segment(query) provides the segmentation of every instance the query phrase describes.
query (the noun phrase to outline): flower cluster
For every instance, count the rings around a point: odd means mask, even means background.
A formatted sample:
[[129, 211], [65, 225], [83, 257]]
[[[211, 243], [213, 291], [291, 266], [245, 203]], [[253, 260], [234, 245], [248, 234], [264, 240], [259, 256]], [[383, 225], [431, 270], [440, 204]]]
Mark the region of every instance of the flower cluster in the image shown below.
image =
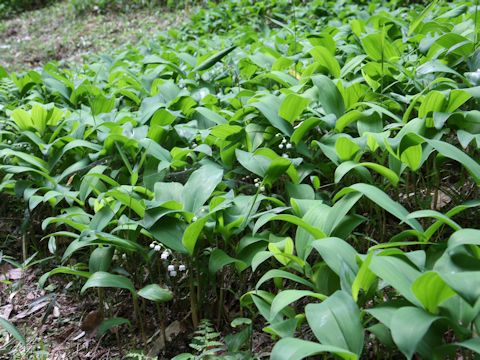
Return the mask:
[[281, 149], [285, 149], [284, 148], [288, 150], [292, 148], [292, 144], [288, 142], [287, 141], [284, 137], [278, 147]]
[[255, 177], [254, 182], [255, 187], [259, 188], [259, 190], [263, 192], [264, 190], [265, 192], [265, 186], [261, 185], [261, 181], [260, 178], [256, 178]]
[[[282, 138], [282, 140], [280, 144], [279, 143], [278, 148], [282, 150], [285, 149], [285, 151], [282, 155], [282, 157], [287, 158], [289, 157], [287, 151], [291, 149], [292, 149], [293, 145], [289, 142], [288, 142], [286, 138]], [[283, 136], [280, 134], [275, 135], [278, 137]]]
[[[177, 268], [179, 272], [185, 272], [187, 267], [183, 264], [175, 264], [178, 262], [174, 259], [172, 259], [172, 261], [167, 267], [167, 271], [169, 276], [172, 277], [176, 277], [178, 273], [177, 272]], [[162, 246], [155, 242], [150, 243], [150, 248], [157, 252], [163, 251], [162, 252], [160, 256], [161, 260], [165, 261], [169, 261], [168, 260], [171, 254], [171, 251], [167, 249], [162, 250]]]

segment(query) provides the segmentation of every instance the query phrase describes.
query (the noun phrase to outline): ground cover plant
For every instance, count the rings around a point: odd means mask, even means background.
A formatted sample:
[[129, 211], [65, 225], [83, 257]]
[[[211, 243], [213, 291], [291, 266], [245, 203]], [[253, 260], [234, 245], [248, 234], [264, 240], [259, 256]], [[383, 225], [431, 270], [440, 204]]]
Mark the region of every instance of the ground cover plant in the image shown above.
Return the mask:
[[193, 4], [166, 8], [159, 6], [150, 6], [136, 7], [119, 11], [93, 10], [93, 4], [91, 11], [83, 13], [75, 7], [73, 1], [50, 2], [48, 6], [0, 19], [0, 49], [2, 53], [0, 60], [0, 65], [10, 72], [28, 69], [38, 69], [50, 61], [55, 61], [79, 64], [93, 54], [102, 53], [126, 44], [137, 45], [143, 40], [150, 40], [161, 31], [177, 25], [189, 17], [188, 13], [194, 9]]
[[[177, 359], [230, 359], [377, 358], [474, 359], [480, 351], [480, 293], [479, 164], [480, 130], [480, 65], [478, 4], [473, 1], [434, 1], [424, 5], [398, 1], [263, 1], [235, 0], [206, 4], [183, 25], [169, 29], [152, 42], [89, 58], [85, 65], [67, 67], [51, 62], [41, 69], [12, 73], [0, 69], [1, 185], [3, 199], [14, 202], [23, 220], [16, 243], [5, 240], [3, 262], [40, 271], [38, 286], [53, 295], [57, 279], [69, 279], [77, 297], [96, 303], [96, 309], [82, 322], [82, 331], [108, 339], [127, 333], [138, 334], [128, 357], [156, 356]], [[30, 351], [21, 327], [2, 317], [0, 325], [19, 342], [14, 351]], [[188, 349], [175, 347], [169, 325], [177, 321], [191, 334]], [[162, 339], [160, 346], [151, 346], [152, 338]], [[269, 340], [260, 345], [255, 341], [259, 336]]]

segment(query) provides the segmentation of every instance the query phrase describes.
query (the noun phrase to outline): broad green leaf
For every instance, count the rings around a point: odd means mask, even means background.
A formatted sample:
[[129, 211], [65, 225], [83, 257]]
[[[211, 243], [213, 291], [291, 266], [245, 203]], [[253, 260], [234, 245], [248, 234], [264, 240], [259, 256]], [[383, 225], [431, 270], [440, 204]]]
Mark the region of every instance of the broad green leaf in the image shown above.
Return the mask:
[[456, 222], [450, 219], [450, 217], [439, 212], [434, 210], [420, 210], [410, 213], [407, 217], [408, 219], [412, 219], [430, 217], [437, 219], [440, 223], [444, 223], [449, 226], [455, 231], [459, 230], [462, 228]]
[[442, 279], [436, 272], [430, 271], [424, 273], [416, 279], [412, 285], [412, 290], [414, 294], [420, 301], [425, 309], [432, 314], [438, 314], [438, 306], [448, 299], [456, 294]]
[[219, 270], [225, 266], [230, 264], [237, 263], [245, 265], [242, 261], [229, 256], [223, 250], [216, 248], [218, 249], [214, 249], [210, 255], [209, 262], [209, 271], [214, 274], [215, 273]]
[[362, 44], [365, 51], [368, 56], [373, 60], [380, 62], [386, 62], [394, 60], [400, 56], [399, 52], [394, 44], [388, 39], [383, 31], [382, 32], [369, 34], [362, 38]]
[[318, 75], [313, 77], [312, 78], [312, 82], [317, 88], [319, 92], [318, 99], [327, 114], [334, 113], [338, 119], [341, 117], [345, 111], [344, 101], [340, 92], [334, 83], [327, 77], [323, 75]]
[[359, 183], [343, 189], [335, 195], [334, 200], [335, 201], [347, 194], [351, 192], [359, 192], [368, 198], [376, 204], [384, 209], [402, 221], [406, 223], [419, 232], [423, 232], [422, 227], [418, 221], [414, 219], [408, 219], [409, 212], [401, 205], [393, 200], [386, 194], [383, 191], [372, 185], [365, 184]]
[[276, 295], [272, 302], [270, 312], [270, 319], [274, 319], [280, 311], [282, 311], [285, 307], [298, 300], [304, 297], [312, 297], [320, 300], [324, 300], [328, 297], [321, 294], [306, 290], [294, 290], [288, 289], [282, 291]]
[[12, 118], [20, 130], [29, 130], [29, 129], [34, 127], [31, 118], [31, 114], [28, 112], [20, 108], [16, 108], [11, 114]]
[[223, 175], [223, 169], [215, 164], [213, 163], [208, 163], [192, 173], [184, 187], [182, 195], [184, 206], [184, 210], [194, 213], [201, 208], [211, 195], [217, 186], [222, 181]]
[[354, 281], [352, 284], [352, 296], [354, 301], [358, 301], [358, 297], [361, 289], [366, 293], [370, 288], [373, 284], [377, 278], [375, 274], [370, 270], [371, 261], [374, 255], [374, 252], [369, 252], [364, 260], [361, 265], [358, 271]]
[[348, 350], [333, 346], [320, 344], [304, 340], [292, 338], [283, 338], [276, 343], [272, 351], [270, 358], [272, 360], [299, 360], [316, 355], [327, 353], [336, 355], [345, 360], [357, 360], [358, 356]]
[[268, 222], [273, 221], [283, 221], [291, 223], [303, 228], [316, 238], [319, 239], [324, 238], [326, 235], [319, 229], [307, 223], [299, 217], [293, 215], [285, 214], [278, 215], [272, 214], [265, 214], [259, 218], [255, 224], [253, 231], [254, 235], [259, 229], [259, 228]]
[[120, 317], [114, 317], [112, 318], [103, 320], [98, 327], [96, 331], [96, 335], [97, 337], [101, 337], [103, 335], [109, 330], [115, 327], [116, 327], [127, 324], [127, 325], [131, 326], [131, 322], [128, 319]]
[[423, 10], [417, 17], [410, 25], [408, 33], [409, 36], [413, 34], [416, 30], [422, 23], [430, 12], [435, 8], [438, 2], [438, 0], [434, 0], [425, 8]]
[[300, 124], [294, 131], [291, 137], [291, 143], [298, 145], [300, 141], [304, 140], [304, 137], [308, 131], [314, 128], [322, 122], [322, 120], [317, 118], [312, 117], [300, 123]]
[[422, 160], [422, 146], [423, 145], [419, 144], [417, 145], [411, 146], [406, 149], [402, 152], [400, 156], [400, 160], [405, 164], [413, 171], [417, 171], [419, 168], [421, 164]]
[[390, 328], [393, 340], [400, 350], [406, 357], [407, 359], [411, 359], [416, 351], [418, 346], [422, 339], [428, 331], [433, 322], [441, 318], [434, 316], [417, 307], [406, 306], [399, 309], [393, 314], [390, 325]]
[[310, 327], [319, 341], [323, 344], [338, 347], [358, 355], [360, 357], [363, 349], [364, 337], [364, 330], [360, 320], [360, 311], [350, 295], [343, 291], [338, 291], [319, 304], [308, 304], [305, 309], [306, 316]]
[[421, 273], [401, 259], [391, 256], [375, 256], [371, 261], [370, 270], [392, 287], [409, 301], [417, 305], [420, 305], [412, 290], [412, 285], [416, 279], [420, 276]]
[[291, 93], [286, 96], [281, 105], [279, 109], [279, 115], [284, 119], [290, 123], [293, 124], [295, 120], [297, 120], [302, 113], [309, 104], [310, 100], [295, 93]]
[[337, 155], [341, 161], [347, 161], [352, 159], [360, 150], [360, 146], [358, 145], [347, 137], [343, 136], [337, 139], [335, 144], [335, 148]]
[[445, 106], [446, 100], [445, 95], [438, 91], [434, 90], [435, 91], [431, 91], [426, 95], [421, 104], [418, 111], [418, 117], [423, 118], [430, 113], [437, 112], [441, 112]]
[[207, 215], [190, 224], [186, 229], [183, 235], [182, 240], [182, 245], [186, 248], [190, 255], [193, 255], [197, 241], [205, 225], [209, 218], [209, 216]]
[[108, 272], [110, 266], [114, 252], [114, 247], [110, 246], [104, 247], [99, 247], [94, 250], [90, 255], [89, 262], [89, 270], [92, 274], [98, 271]]
[[258, 155], [252, 154], [254, 153], [249, 153], [239, 149], [236, 149], [235, 152], [237, 159], [244, 168], [257, 175], [261, 177], [265, 176], [267, 170], [270, 165], [271, 161], [270, 159], [264, 156]]
[[341, 274], [343, 263], [347, 264], [350, 269], [355, 272], [357, 271], [358, 267], [355, 259], [357, 255], [357, 251], [349, 244], [345, 241], [339, 238], [330, 237], [328, 238], [324, 238], [320, 240], [316, 240], [312, 242], [312, 247], [318, 251], [324, 261], [326, 262], [330, 269], [334, 271], [337, 275]]
[[266, 185], [270, 185], [274, 183], [282, 174], [286, 173], [289, 168], [291, 167], [292, 163], [291, 161], [282, 157], [279, 157], [272, 160], [269, 165], [265, 173], [264, 182]]
[[437, 140], [433, 140], [425, 139], [425, 141], [431, 145], [437, 151], [444, 156], [461, 163], [472, 176], [477, 184], [480, 184], [480, 164], [469, 156], [464, 152], [453, 145], [449, 143], [443, 141]]
[[310, 53], [313, 57], [319, 64], [327, 69], [333, 77], [338, 78], [340, 77], [340, 66], [338, 62], [332, 54], [328, 49], [322, 46], [316, 46], [310, 50]]
[[107, 288], [116, 288], [125, 289], [129, 290], [133, 297], [136, 297], [136, 291], [133, 284], [131, 280], [123, 276], [119, 275], [112, 274], [102, 271], [98, 271], [90, 276], [90, 277], [84, 285], [81, 290], [82, 295], [87, 289], [94, 287]]
[[158, 303], [167, 302], [173, 299], [173, 293], [168, 289], [162, 287], [157, 284], [149, 284], [144, 287], [137, 292], [138, 296], [139, 296], [148, 300], [153, 301]]
[[273, 126], [282, 132], [284, 135], [289, 136], [293, 133], [293, 127], [289, 122], [285, 120], [280, 117], [279, 112], [281, 105], [281, 100], [277, 97], [273, 95], [269, 94], [262, 97], [255, 102], [250, 104], [259, 110], [270, 123]]

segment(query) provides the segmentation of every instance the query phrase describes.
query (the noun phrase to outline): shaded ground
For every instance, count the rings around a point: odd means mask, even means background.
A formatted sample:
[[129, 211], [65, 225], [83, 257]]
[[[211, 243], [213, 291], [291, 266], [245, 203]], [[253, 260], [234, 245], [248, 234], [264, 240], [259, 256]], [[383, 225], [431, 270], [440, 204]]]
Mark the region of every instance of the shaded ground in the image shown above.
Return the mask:
[[80, 63], [84, 55], [106, 52], [122, 45], [135, 44], [145, 38], [151, 38], [158, 32], [174, 26], [187, 17], [188, 9], [178, 10], [172, 12], [162, 8], [141, 9], [125, 13], [90, 13], [80, 17], [75, 15], [68, 2], [62, 2], [42, 9], [24, 13], [11, 19], [5, 20], [0, 20], [0, 65], [11, 71], [40, 66], [51, 60], [64, 60]]

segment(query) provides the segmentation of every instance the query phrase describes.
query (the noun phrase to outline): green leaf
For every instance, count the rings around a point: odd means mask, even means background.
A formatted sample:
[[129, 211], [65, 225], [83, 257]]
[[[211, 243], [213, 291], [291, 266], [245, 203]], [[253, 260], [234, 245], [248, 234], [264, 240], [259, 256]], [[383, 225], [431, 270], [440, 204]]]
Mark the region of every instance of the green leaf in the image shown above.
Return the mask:
[[173, 299], [173, 293], [168, 289], [162, 287], [157, 284], [149, 284], [144, 287], [137, 292], [138, 296], [145, 298], [145, 299], [159, 303], [167, 302]]
[[356, 272], [358, 268], [356, 261], [357, 251], [352, 246], [342, 239], [333, 237], [331, 237], [318, 240], [312, 242], [312, 247], [317, 250], [330, 269], [338, 275], [340, 276], [343, 264], [346, 264], [351, 270]]
[[261, 97], [260, 99], [253, 103], [251, 105], [258, 109], [271, 124], [273, 126], [282, 132], [284, 135], [289, 136], [293, 133], [293, 128], [291, 124], [287, 121], [281, 118], [279, 115], [281, 104], [281, 100], [277, 97], [273, 95], [269, 94]]
[[361, 289], [365, 292], [369, 292], [368, 291], [377, 278], [375, 274], [370, 270], [371, 261], [374, 255], [374, 252], [369, 252], [366, 257], [362, 263], [352, 284], [352, 296], [354, 301], [358, 301], [358, 296]]
[[418, 112], [418, 117], [423, 118], [431, 113], [438, 112], [442, 111], [446, 102], [446, 98], [444, 94], [438, 91], [434, 90], [428, 93], [423, 100], [420, 106]]
[[416, 307], [407, 306], [401, 308], [394, 312], [390, 324], [390, 328], [393, 340], [403, 354], [410, 360], [417, 349], [419, 344], [429, 329], [433, 322], [441, 318], [434, 316]]
[[279, 278], [291, 280], [298, 283], [306, 286], [310, 288], [313, 288], [313, 284], [307, 280], [299, 276], [283, 270], [273, 269], [271, 270], [270, 270], [262, 276], [259, 280], [256, 285], [256, 289], [258, 289], [262, 284], [271, 279], [275, 278]]
[[386, 38], [384, 31], [376, 33], [370, 34], [362, 38], [362, 44], [365, 51], [368, 56], [372, 59], [379, 62], [386, 62], [394, 60], [400, 56], [399, 52], [394, 44], [390, 40]]
[[357, 360], [358, 356], [355, 354], [344, 349], [333, 346], [325, 345], [299, 339], [291, 338], [283, 338], [276, 343], [272, 351], [270, 358], [272, 360], [300, 360], [312, 356], [325, 353], [335, 354], [345, 360]]
[[427, 7], [423, 9], [422, 13], [411, 23], [409, 28], [408, 35], [411, 36], [415, 31], [422, 23], [425, 19], [428, 14], [435, 8], [438, 2], [438, 0], [433, 0]]
[[11, 114], [12, 118], [20, 130], [28, 130], [33, 127], [33, 124], [31, 118], [31, 114], [23, 109], [19, 108], [13, 110]]
[[310, 50], [310, 53], [313, 57], [319, 64], [327, 69], [333, 77], [338, 78], [340, 77], [340, 65], [336, 59], [328, 49], [322, 46], [316, 46]]
[[423, 145], [419, 144], [417, 145], [411, 146], [404, 150], [400, 156], [400, 160], [409, 167], [412, 171], [416, 171], [420, 167], [422, 158], [422, 146]]
[[304, 229], [317, 239], [325, 238], [323, 237], [327, 236], [319, 229], [309, 224], [297, 216], [286, 214], [277, 215], [269, 213], [268, 214], [262, 215], [257, 221], [255, 225], [253, 231], [253, 235], [257, 232], [259, 228], [265, 224], [270, 221], [283, 221], [291, 223], [303, 228]]
[[217, 186], [222, 181], [223, 175], [223, 169], [215, 164], [213, 163], [208, 163], [192, 173], [184, 187], [182, 194], [182, 197], [184, 205], [184, 210], [194, 213], [201, 208], [211, 195]]
[[222, 50], [211, 56], [202, 62], [193, 69], [192, 72], [202, 71], [208, 69], [214, 65], [222, 59], [236, 48], [236, 46], [232, 46]]
[[254, 153], [249, 153], [239, 149], [236, 149], [235, 152], [237, 159], [242, 166], [251, 172], [263, 178], [267, 170], [270, 165], [271, 161], [270, 159], [264, 156], [258, 155], [252, 154]]
[[126, 324], [130, 326], [131, 326], [131, 322], [128, 319], [120, 317], [113, 317], [115, 318], [106, 319], [101, 322], [96, 331], [96, 337], [100, 337], [106, 333], [106, 332], [115, 327]]
[[197, 241], [205, 225], [209, 218], [209, 216], [207, 215], [190, 224], [186, 229], [183, 235], [182, 240], [183, 245], [190, 255], [193, 255]]
[[318, 75], [311, 78], [313, 83], [317, 88], [319, 92], [318, 99], [327, 114], [335, 114], [337, 118], [341, 117], [345, 111], [345, 106], [343, 98], [340, 92], [336, 86], [334, 82], [327, 77], [323, 75]]
[[459, 230], [462, 228], [456, 222], [450, 219], [450, 217], [439, 212], [434, 210], [420, 210], [411, 213], [406, 217], [409, 219], [420, 218], [431, 217], [436, 219], [441, 223], [447, 224], [449, 226], [455, 231]]
[[136, 297], [136, 291], [133, 284], [130, 279], [120, 275], [116, 275], [101, 271], [99, 271], [91, 275], [80, 291], [82, 295], [87, 289], [94, 287], [107, 288], [116, 288], [125, 289], [129, 290], [133, 297]]
[[223, 250], [219, 249], [214, 249], [210, 255], [209, 262], [209, 271], [214, 274], [215, 273], [222, 268], [227, 265], [234, 263], [238, 263], [244, 265], [245, 265], [245, 263], [226, 254]]
[[443, 141], [426, 139], [424, 140], [431, 145], [436, 150], [444, 156], [461, 163], [472, 176], [477, 184], [480, 185], [480, 164], [469, 156], [464, 152], [453, 145]]
[[308, 304], [305, 309], [306, 317], [310, 327], [319, 341], [323, 344], [337, 347], [347, 350], [360, 356], [363, 350], [364, 334], [364, 330], [360, 321], [360, 312], [356, 304], [351, 297], [345, 292], [339, 290], [319, 304]]
[[12, 323], [0, 316], [0, 326], [2, 327], [16, 339], [24, 346], [26, 346], [26, 339]]
[[312, 117], [300, 123], [300, 126], [295, 129], [292, 135], [290, 140], [292, 144], [298, 145], [300, 141], [304, 140], [304, 137], [307, 132], [318, 125], [322, 122], [322, 120], [314, 117]]
[[90, 273], [94, 273], [100, 271], [107, 272], [110, 266], [114, 252], [114, 246], [107, 246], [105, 247], [99, 247], [94, 250], [91, 254], [89, 260], [89, 269]]
[[416, 305], [420, 305], [412, 290], [412, 285], [416, 279], [420, 276], [420, 272], [409, 265], [404, 261], [398, 258], [390, 256], [375, 256], [371, 261], [370, 268], [372, 272], [382, 279], [408, 300]]
[[341, 136], [336, 140], [335, 144], [335, 148], [337, 155], [341, 161], [345, 161], [350, 160], [360, 151], [360, 146], [358, 145], [347, 137], [345, 136]]
[[457, 345], [465, 348], [471, 350], [477, 354], [479, 354], [480, 352], [480, 337], [475, 337], [468, 340], [464, 341], [460, 343], [454, 343]]
[[279, 109], [279, 115], [288, 122], [292, 124], [303, 112], [310, 102], [308, 98], [303, 97], [300, 95], [293, 93], [291, 93], [286, 96], [281, 105]]
[[271, 305], [270, 312], [270, 318], [271, 320], [275, 318], [279, 312], [283, 310], [287, 306], [296, 301], [302, 298], [307, 296], [315, 298], [320, 300], [324, 300], [328, 297], [322, 294], [321, 294], [306, 290], [284, 290], [277, 294], [273, 300]]
[[91, 273], [86, 271], [83, 271], [67, 267], [57, 267], [42, 275], [39, 280], [37, 285], [41, 288], [43, 288], [48, 278], [56, 274], [66, 274], [79, 276], [87, 278], [90, 277]]
[[396, 173], [382, 165], [374, 163], [368, 162], [356, 163], [352, 161], [347, 161], [342, 163], [336, 168], [335, 173], [335, 183], [339, 183], [343, 176], [351, 170], [358, 167], [364, 167], [369, 168], [375, 171], [386, 178], [395, 186], [397, 186], [400, 179]]
[[384, 209], [402, 221], [406, 223], [416, 230], [423, 233], [423, 229], [419, 222], [414, 219], [408, 219], [409, 212], [401, 205], [393, 200], [386, 194], [381, 190], [374, 186], [366, 184], [359, 183], [343, 189], [335, 195], [334, 200], [335, 201], [347, 194], [351, 192], [359, 192], [368, 198], [376, 204]]
[[457, 294], [441, 279], [438, 273], [431, 271], [424, 273], [416, 279], [412, 285], [412, 290], [414, 294], [420, 301], [425, 309], [432, 314], [437, 314], [439, 305], [449, 298]]
[[265, 173], [264, 180], [264, 184], [269, 185], [273, 184], [282, 174], [286, 173], [289, 168], [291, 167], [292, 163], [291, 161], [282, 157], [272, 159]]

